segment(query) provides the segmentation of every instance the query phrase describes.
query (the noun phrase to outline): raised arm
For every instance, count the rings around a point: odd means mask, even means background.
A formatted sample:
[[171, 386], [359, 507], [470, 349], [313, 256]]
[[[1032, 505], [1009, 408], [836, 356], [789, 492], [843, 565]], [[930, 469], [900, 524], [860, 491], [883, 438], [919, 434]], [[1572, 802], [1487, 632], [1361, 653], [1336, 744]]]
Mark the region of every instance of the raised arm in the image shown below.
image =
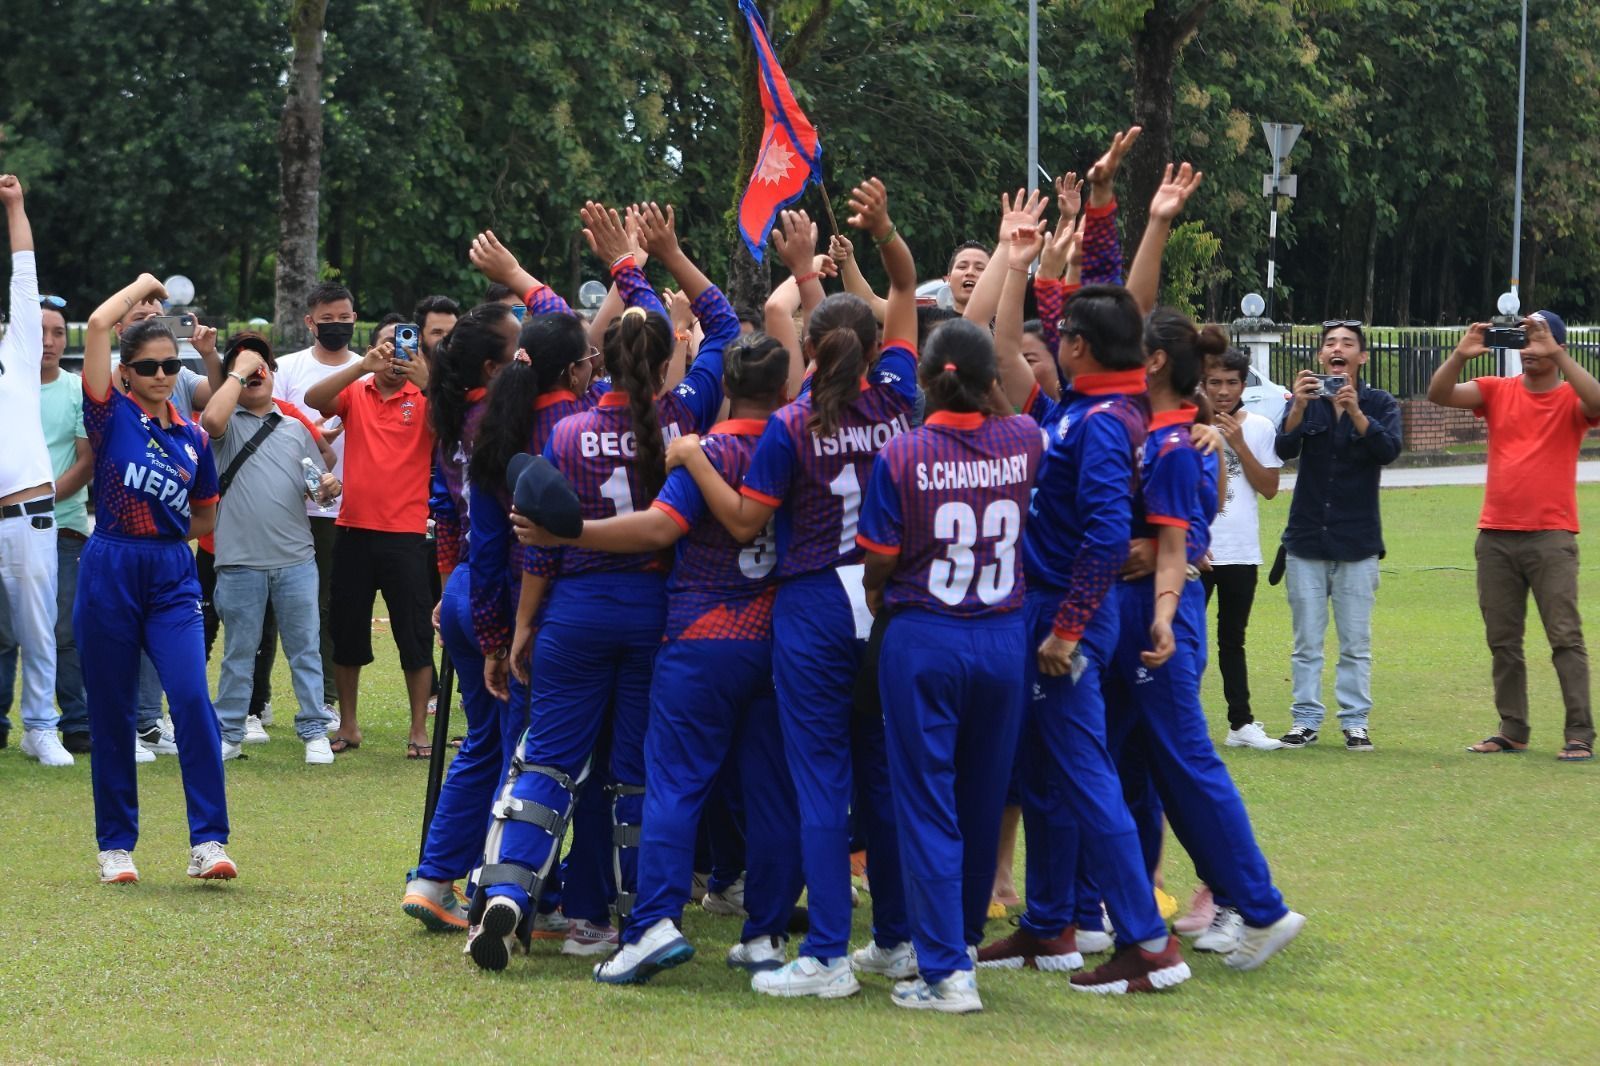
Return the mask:
[[1175, 169], [1171, 163], [1166, 165], [1162, 181], [1151, 201], [1147, 224], [1127, 279], [1127, 288], [1135, 298], [1142, 315], [1147, 315], [1156, 306], [1160, 281], [1160, 265], [1173, 223], [1202, 179], [1202, 172], [1193, 170], [1186, 161]]
[[802, 330], [809, 319], [810, 315], [826, 296], [821, 279], [836, 271], [831, 257], [815, 255], [819, 231], [806, 212], [785, 210], [780, 213], [778, 224], [773, 228], [771, 238], [774, 245], [797, 287], [802, 317]]
[[850, 206], [854, 213], [848, 221], [849, 225], [869, 233], [878, 248], [890, 281], [884, 324], [884, 339], [914, 341], [917, 336], [916, 303], [916, 268], [911, 252], [889, 215], [887, 192], [881, 180], [874, 177], [855, 187], [850, 195]]
[[1473, 410], [1483, 405], [1483, 393], [1475, 381], [1459, 382], [1461, 370], [1471, 360], [1487, 353], [1485, 335], [1489, 326], [1485, 323], [1474, 323], [1468, 327], [1457, 346], [1431, 376], [1427, 391], [1428, 400], [1437, 405], [1454, 408]]
[[360, 361], [339, 370], [307, 390], [304, 396], [304, 402], [326, 417], [330, 417], [338, 412], [339, 396], [346, 388], [366, 375], [384, 371], [390, 366], [393, 356], [392, 342], [385, 342], [368, 350]]
[[[19, 180], [14, 174], [0, 174], [0, 202], [4, 207], [7, 219], [12, 255], [34, 251], [34, 242], [31, 227], [24, 205], [23, 189]], [[34, 296], [37, 303], [37, 291]]]
[[648, 312], [654, 312], [670, 320], [670, 316], [646, 278], [635, 255], [631, 239], [618, 212], [598, 202], [590, 201], [579, 211], [584, 225], [584, 234], [594, 254], [608, 265], [608, 270], [627, 307], [640, 307]]
[[998, 243], [969, 299], [963, 315], [968, 320], [988, 329], [996, 313], [1006, 279], [1008, 255], [1013, 235], [1021, 228], [1038, 229], [1048, 202], [1036, 188], [1026, 193], [1019, 188], [1014, 199], [1002, 193]]
[[522, 266], [516, 256], [488, 229], [475, 236], [469, 251], [469, 260], [488, 279], [505, 285], [522, 298], [530, 314], [571, 311], [564, 300]]
[[138, 279], [104, 301], [90, 316], [86, 325], [84, 339], [84, 359], [82, 370], [85, 389], [92, 397], [103, 398], [108, 396], [111, 388], [111, 360], [110, 356], [112, 327], [136, 304], [153, 299], [166, 299], [167, 293], [161, 282], [148, 272], [140, 275]]
[[875, 319], [881, 323], [886, 310], [886, 301], [874, 292], [855, 259], [853, 243], [842, 234], [835, 234], [830, 238], [829, 255], [838, 270], [845, 290], [865, 300], [872, 310]]
[[1522, 320], [1528, 336], [1527, 351], [1542, 355], [1556, 363], [1566, 381], [1571, 384], [1582, 405], [1584, 413], [1588, 418], [1600, 418], [1600, 382], [1580, 364], [1572, 359], [1565, 346], [1556, 342], [1547, 323], [1539, 317], [1529, 317]]
[[226, 434], [228, 423], [236, 407], [245, 382], [254, 374], [265, 366], [265, 361], [258, 351], [248, 348], [240, 350], [234, 364], [233, 371], [223, 379], [221, 387], [214, 389], [204, 406], [201, 415], [201, 426], [212, 439], [222, 439]]
[[1046, 242], [1044, 235], [1032, 227], [1019, 227], [1013, 235], [1005, 254], [994, 258], [1006, 258], [1004, 285], [995, 318], [994, 344], [1000, 380], [1007, 401], [1012, 409], [1021, 410], [1026, 406], [1035, 385], [1034, 373], [1022, 354], [1024, 300], [1028, 283], [1028, 271], [1032, 262]]

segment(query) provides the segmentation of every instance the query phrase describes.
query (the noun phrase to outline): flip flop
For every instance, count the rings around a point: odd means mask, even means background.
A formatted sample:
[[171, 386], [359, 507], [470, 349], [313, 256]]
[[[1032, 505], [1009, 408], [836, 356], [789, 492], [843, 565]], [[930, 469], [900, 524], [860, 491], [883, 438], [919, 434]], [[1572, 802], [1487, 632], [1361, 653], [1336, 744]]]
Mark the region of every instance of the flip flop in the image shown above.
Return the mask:
[[1469, 746], [1465, 749], [1468, 753], [1481, 754], [1519, 754], [1526, 751], [1526, 746], [1518, 748], [1507, 738], [1502, 735], [1497, 734], [1487, 738], [1476, 745]]
[[420, 744], [413, 742], [408, 742], [407, 747], [407, 759], [421, 759], [430, 758], [432, 753], [432, 744]]
[[1591, 745], [1576, 741], [1568, 741], [1557, 756], [1558, 761], [1567, 762], [1582, 762], [1591, 761], [1594, 757]]
[[341, 736], [336, 736], [330, 740], [330, 748], [334, 754], [340, 754], [357, 749], [361, 746], [359, 742], [352, 742]]

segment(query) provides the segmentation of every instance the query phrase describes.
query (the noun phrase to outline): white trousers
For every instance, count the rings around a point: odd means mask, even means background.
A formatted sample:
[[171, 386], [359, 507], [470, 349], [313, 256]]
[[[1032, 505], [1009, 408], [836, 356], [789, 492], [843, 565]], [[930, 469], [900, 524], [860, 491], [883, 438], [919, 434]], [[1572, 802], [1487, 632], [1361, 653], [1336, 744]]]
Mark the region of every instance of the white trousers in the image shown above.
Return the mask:
[[20, 716], [26, 729], [55, 729], [60, 718], [55, 703], [57, 592], [57, 531], [52, 514], [0, 518], [0, 579], [10, 611], [11, 628], [21, 653], [22, 677]]

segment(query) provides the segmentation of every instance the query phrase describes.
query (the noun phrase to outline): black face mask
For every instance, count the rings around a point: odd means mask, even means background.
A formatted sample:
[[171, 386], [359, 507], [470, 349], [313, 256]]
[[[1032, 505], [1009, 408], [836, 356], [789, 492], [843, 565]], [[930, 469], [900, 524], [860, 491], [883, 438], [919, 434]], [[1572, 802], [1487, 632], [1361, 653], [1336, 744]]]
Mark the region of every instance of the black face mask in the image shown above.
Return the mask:
[[354, 324], [342, 322], [324, 322], [315, 324], [315, 336], [320, 347], [327, 351], [337, 352], [347, 348], [354, 335]]

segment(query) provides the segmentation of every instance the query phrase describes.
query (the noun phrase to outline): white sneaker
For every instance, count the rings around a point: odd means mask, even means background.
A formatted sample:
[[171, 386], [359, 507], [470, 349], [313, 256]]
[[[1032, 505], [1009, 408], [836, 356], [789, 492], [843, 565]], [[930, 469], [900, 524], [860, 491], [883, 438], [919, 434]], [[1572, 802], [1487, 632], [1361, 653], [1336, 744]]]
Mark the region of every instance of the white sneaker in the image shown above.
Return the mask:
[[1225, 740], [1225, 747], [1246, 747], [1258, 750], [1278, 750], [1284, 746], [1280, 741], [1267, 735], [1259, 722], [1253, 721], [1238, 729], [1230, 729]]
[[736, 945], [727, 952], [726, 962], [729, 967], [743, 969], [753, 974], [778, 969], [786, 963], [784, 940], [776, 935], [759, 937]]
[[1243, 937], [1244, 929], [1242, 918], [1236, 909], [1229, 907], [1219, 907], [1209, 928], [1193, 940], [1194, 950], [1229, 955], [1239, 947]]
[[254, 715], [249, 715], [246, 719], [243, 737], [243, 744], [263, 744], [269, 741], [270, 737], [265, 730], [261, 719]]
[[1075, 933], [1075, 944], [1080, 954], [1097, 954], [1112, 950], [1115, 945], [1114, 937], [1109, 931], [1091, 930], [1080, 930]]
[[21, 751], [26, 755], [38, 760], [42, 766], [59, 767], [75, 766], [75, 759], [61, 744], [58, 734], [54, 729], [27, 729], [20, 743]]
[[237, 868], [226, 853], [222, 844], [216, 841], [205, 841], [191, 848], [191, 856], [187, 873], [190, 878], [213, 880], [227, 880], [237, 878]]
[[796, 997], [813, 996], [824, 999], [844, 998], [859, 992], [860, 986], [848, 958], [839, 957], [826, 964], [812, 956], [803, 956], [779, 968], [756, 973], [751, 980], [751, 989], [764, 994], [780, 997]]
[[139, 741], [146, 747], [157, 755], [177, 755], [177, 749], [173, 728], [167, 720], [162, 719], [158, 723], [139, 733]]
[[311, 739], [305, 742], [305, 763], [315, 765], [325, 765], [332, 764], [335, 760], [335, 756], [331, 749], [331, 743], [325, 735]]
[[678, 966], [689, 961], [694, 956], [694, 949], [669, 918], [655, 921], [636, 942], [623, 944], [611, 957], [595, 966], [593, 971], [596, 982], [611, 984], [643, 984], [660, 971]]
[[884, 949], [874, 941], [863, 948], [851, 953], [850, 960], [852, 969], [858, 973], [874, 974], [900, 980], [906, 980], [916, 977], [918, 970], [916, 953], [913, 944], [909, 941], [902, 942], [891, 948]]
[[143, 764], [154, 763], [157, 759], [157, 755], [136, 740], [134, 746], [134, 760], [136, 764]]
[[535, 912], [531, 928], [530, 940], [564, 940], [571, 924], [558, 910], [547, 913]]
[[462, 932], [467, 930], [469, 909], [466, 901], [452, 882], [414, 877], [407, 881], [401, 909], [408, 915], [418, 920], [432, 932]]
[[619, 942], [617, 930], [609, 924], [603, 925], [580, 919], [570, 920], [561, 949], [561, 954], [569, 956], [582, 957], [607, 954], [615, 949]]
[[897, 1006], [913, 1009], [924, 1009], [950, 1013], [965, 1013], [982, 1011], [982, 1003], [979, 997], [974, 973], [970, 971], [958, 971], [932, 986], [920, 978], [898, 982], [892, 992], [891, 1001]]
[[331, 734], [337, 734], [341, 723], [341, 717], [336, 705], [329, 703], [325, 703], [323, 710], [328, 722], [327, 732]]
[[1248, 971], [1259, 967], [1296, 937], [1307, 922], [1305, 916], [1291, 910], [1272, 925], [1261, 928], [1244, 926], [1239, 946], [1224, 958], [1224, 963], [1235, 970]]
[[270, 700], [264, 703], [258, 716], [261, 724], [264, 727], [273, 725], [273, 710]]
[[741, 918], [748, 917], [744, 904], [745, 882], [742, 875], [721, 892], [706, 892], [701, 900], [701, 907], [710, 914]]
[[110, 884], [132, 884], [138, 882], [139, 876], [130, 851], [121, 849], [98, 852], [98, 859], [101, 883]]
[[229, 761], [237, 759], [240, 757], [242, 750], [241, 744], [222, 740], [221, 743], [221, 757], [223, 761]]
[[496, 896], [489, 900], [477, 925], [469, 929], [466, 951], [480, 968], [495, 971], [504, 970], [517, 944], [515, 931], [520, 923], [522, 914], [520, 906], [507, 896]]

